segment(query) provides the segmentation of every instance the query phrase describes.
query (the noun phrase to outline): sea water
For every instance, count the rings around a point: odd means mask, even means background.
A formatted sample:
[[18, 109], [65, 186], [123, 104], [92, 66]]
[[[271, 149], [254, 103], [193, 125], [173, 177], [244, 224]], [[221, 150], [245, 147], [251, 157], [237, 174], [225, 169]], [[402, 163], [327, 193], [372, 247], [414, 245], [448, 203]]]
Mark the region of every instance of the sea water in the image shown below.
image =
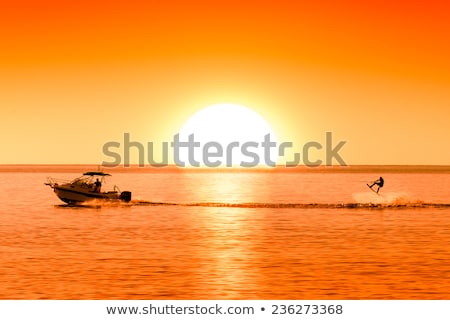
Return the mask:
[[[81, 174], [65, 167], [32, 167], [24, 168], [4, 167], [0, 174], [0, 299], [450, 299], [450, 175], [444, 170], [388, 170], [384, 173], [375, 167], [337, 172], [307, 170], [299, 171], [205, 170], [143, 171], [138, 168], [125, 172], [116, 172], [102, 188], [109, 191], [116, 184], [123, 190], [132, 190], [133, 200], [128, 203], [95, 202], [76, 206], [66, 206], [45, 183], [47, 176], [65, 179], [75, 178]], [[381, 176], [386, 180], [378, 196], [365, 185]]]

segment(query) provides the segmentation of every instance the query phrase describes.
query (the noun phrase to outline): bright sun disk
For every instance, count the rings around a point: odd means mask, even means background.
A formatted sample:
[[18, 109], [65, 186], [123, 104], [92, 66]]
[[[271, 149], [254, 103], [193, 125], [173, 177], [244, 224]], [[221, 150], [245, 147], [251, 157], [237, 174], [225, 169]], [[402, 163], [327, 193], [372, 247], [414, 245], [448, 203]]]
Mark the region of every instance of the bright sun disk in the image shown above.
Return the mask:
[[[224, 103], [210, 106], [203, 109], [194, 114], [188, 119], [179, 132], [180, 142], [187, 141], [190, 134], [194, 134], [194, 141], [200, 143], [200, 147], [194, 148], [194, 159], [204, 166], [203, 146], [209, 142], [218, 142], [222, 147], [223, 155], [219, 157], [210, 158], [210, 161], [220, 161], [222, 166], [226, 166], [227, 160], [227, 147], [232, 143], [238, 143], [238, 147], [234, 147], [230, 149], [231, 155], [231, 163], [234, 167], [240, 165], [243, 161], [249, 163], [255, 161], [255, 156], [249, 156], [242, 151], [242, 146], [247, 143], [247, 150], [260, 158], [258, 165], [265, 165], [265, 153], [262, 144], [266, 135], [269, 134], [271, 142], [276, 142], [276, 138], [273, 131], [265, 119], [251, 109], [237, 104]], [[187, 148], [180, 148], [180, 160], [189, 165]], [[270, 160], [276, 163], [276, 148], [270, 148]], [[258, 147], [249, 146], [247, 142], [257, 143]], [[217, 148], [211, 147], [208, 152], [216, 152]]]

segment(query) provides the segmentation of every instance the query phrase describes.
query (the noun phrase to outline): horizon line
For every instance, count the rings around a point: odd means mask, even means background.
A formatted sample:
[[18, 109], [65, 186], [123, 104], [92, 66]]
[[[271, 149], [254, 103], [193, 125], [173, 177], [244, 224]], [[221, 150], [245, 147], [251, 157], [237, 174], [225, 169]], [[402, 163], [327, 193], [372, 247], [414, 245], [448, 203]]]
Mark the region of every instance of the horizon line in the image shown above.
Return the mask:
[[169, 165], [161, 167], [149, 166], [140, 166], [136, 164], [126, 167], [122, 166], [108, 167], [103, 167], [96, 164], [0, 164], [0, 172], [5, 173], [9, 172], [26, 173], [82, 173], [82, 171], [89, 171], [96, 170], [117, 173], [177, 173], [188, 172], [192, 173], [196, 172], [200, 173], [213, 172], [252, 172], [256, 173], [260, 172], [285, 173], [445, 173], [450, 173], [450, 165], [394, 165], [390, 164], [376, 165], [346, 165], [348, 166], [334, 165], [330, 166], [324, 165], [313, 167], [309, 167], [304, 165], [288, 167], [283, 165], [278, 165], [274, 167], [262, 166], [249, 168], [241, 167], [218, 167], [214, 168], [206, 167], [181, 167], [174, 165]]

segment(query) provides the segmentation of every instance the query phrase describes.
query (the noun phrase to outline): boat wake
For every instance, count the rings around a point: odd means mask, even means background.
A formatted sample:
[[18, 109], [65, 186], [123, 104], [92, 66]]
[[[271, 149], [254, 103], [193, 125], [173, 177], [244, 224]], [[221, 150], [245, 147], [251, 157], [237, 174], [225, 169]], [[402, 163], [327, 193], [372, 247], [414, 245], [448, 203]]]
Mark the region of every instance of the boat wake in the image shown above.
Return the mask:
[[442, 203], [411, 202], [405, 203], [359, 203], [355, 202], [347, 203], [253, 203], [255, 202], [247, 203], [235, 203], [213, 202], [183, 203], [150, 202], [150, 201], [135, 200], [131, 205], [150, 206], [173, 206], [218, 207], [243, 208], [302, 208], [307, 209], [320, 208], [324, 209], [353, 208], [383, 209], [394, 208], [450, 208], [450, 204]]
[[371, 192], [359, 192], [352, 195], [355, 202], [364, 204], [368, 203], [375, 204], [389, 204], [396, 205], [411, 204], [411, 203], [415, 204], [419, 204], [425, 202], [417, 198], [411, 196], [407, 193], [403, 192], [394, 192], [382, 193], [378, 194]]
[[377, 195], [372, 192], [353, 193], [354, 202], [319, 203], [311, 202], [285, 203], [261, 202], [243, 202], [239, 203], [217, 202], [193, 202], [189, 203], [175, 202], [159, 202], [135, 199], [128, 202], [118, 201], [112, 201], [100, 199], [95, 199], [91, 201], [75, 205], [58, 205], [58, 207], [89, 208], [114, 207], [152, 206], [167, 206], [190, 207], [216, 207], [239, 208], [293, 208], [312, 209], [316, 208], [327, 209], [337, 209], [341, 208], [354, 209], [384, 209], [435, 208], [450, 208], [450, 203], [442, 203], [426, 202], [412, 197], [405, 193], [394, 192]]

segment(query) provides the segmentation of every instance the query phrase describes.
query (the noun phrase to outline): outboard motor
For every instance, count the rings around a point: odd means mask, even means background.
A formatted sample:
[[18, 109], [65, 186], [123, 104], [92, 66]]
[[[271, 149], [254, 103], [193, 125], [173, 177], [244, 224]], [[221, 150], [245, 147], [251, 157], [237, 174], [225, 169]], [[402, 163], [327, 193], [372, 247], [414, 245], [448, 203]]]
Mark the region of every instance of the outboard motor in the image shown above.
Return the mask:
[[120, 199], [126, 202], [127, 202], [131, 201], [132, 195], [133, 194], [129, 191], [122, 191], [120, 195]]

